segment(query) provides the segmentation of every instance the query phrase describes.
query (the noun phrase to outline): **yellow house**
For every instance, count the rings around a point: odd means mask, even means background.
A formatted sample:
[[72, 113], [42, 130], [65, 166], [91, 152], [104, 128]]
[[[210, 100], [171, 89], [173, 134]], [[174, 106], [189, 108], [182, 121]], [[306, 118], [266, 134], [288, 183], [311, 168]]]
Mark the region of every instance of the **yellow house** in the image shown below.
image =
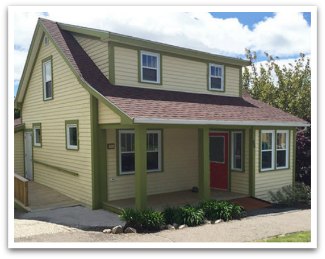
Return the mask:
[[295, 149], [296, 127], [308, 126], [307, 122], [252, 98], [242, 90], [242, 67], [250, 65], [248, 61], [178, 47], [104, 31], [39, 19], [33, 38], [15, 101], [15, 106], [21, 109], [21, 123], [15, 132], [15, 171], [28, 179], [50, 187], [94, 209], [107, 206], [112, 202], [135, 197], [135, 207], [146, 208], [148, 195], [161, 194], [197, 188], [201, 199], [208, 199], [212, 189], [220, 189], [226, 192], [235, 192], [265, 200], [269, 199], [269, 193], [293, 182], [295, 171]]

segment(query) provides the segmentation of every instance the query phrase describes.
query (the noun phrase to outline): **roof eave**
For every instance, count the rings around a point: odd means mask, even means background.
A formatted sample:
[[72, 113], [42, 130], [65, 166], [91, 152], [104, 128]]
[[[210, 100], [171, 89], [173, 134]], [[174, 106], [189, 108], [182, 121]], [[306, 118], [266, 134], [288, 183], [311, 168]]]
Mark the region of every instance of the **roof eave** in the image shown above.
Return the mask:
[[307, 127], [311, 125], [308, 123], [288, 121], [287, 122], [277, 121], [237, 121], [215, 120], [201, 120], [179, 119], [171, 119], [149, 118], [134, 118], [133, 121], [136, 124], [159, 124], [182, 125], [216, 125], [249, 126], [262, 126], [295, 127]]

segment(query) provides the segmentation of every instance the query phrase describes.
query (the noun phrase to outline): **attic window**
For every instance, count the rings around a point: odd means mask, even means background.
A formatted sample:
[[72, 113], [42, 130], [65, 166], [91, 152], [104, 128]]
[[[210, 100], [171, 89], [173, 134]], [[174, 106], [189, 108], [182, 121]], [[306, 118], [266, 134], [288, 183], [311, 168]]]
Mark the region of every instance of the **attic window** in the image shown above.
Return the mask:
[[209, 64], [209, 90], [220, 91], [224, 91], [224, 66], [222, 65], [213, 64]]
[[47, 46], [48, 46], [49, 42], [48, 36], [47, 38], [45, 35], [44, 40], [44, 45]]
[[141, 56], [140, 54], [141, 62], [140, 60], [141, 68], [141, 82], [154, 83], [160, 83], [160, 72], [161, 74], [160, 67], [160, 55], [156, 53], [153, 53], [145, 51], [141, 51]]
[[53, 99], [53, 91], [52, 68], [52, 57], [48, 57], [50, 58], [45, 59], [42, 64], [43, 74], [43, 99], [45, 100], [49, 100]]

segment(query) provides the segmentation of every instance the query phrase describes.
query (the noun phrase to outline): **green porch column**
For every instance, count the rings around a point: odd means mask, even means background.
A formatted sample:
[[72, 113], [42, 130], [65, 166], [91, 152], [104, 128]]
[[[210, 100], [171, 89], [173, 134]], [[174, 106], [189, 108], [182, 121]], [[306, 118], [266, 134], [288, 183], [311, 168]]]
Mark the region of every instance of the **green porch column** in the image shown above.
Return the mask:
[[147, 142], [146, 137], [146, 128], [143, 126], [136, 126], [135, 129], [135, 204], [137, 209], [145, 209], [147, 205], [147, 177], [146, 168], [147, 164], [146, 145]]
[[199, 195], [200, 199], [205, 200], [209, 199], [210, 197], [210, 172], [209, 151], [209, 128], [201, 128], [197, 131], [199, 131]]

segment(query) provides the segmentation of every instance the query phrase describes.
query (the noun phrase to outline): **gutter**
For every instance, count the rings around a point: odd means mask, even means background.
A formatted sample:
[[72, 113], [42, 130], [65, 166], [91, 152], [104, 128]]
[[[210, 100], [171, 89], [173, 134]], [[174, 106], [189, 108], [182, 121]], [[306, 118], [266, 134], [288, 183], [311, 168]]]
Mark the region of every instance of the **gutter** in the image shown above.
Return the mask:
[[267, 121], [236, 121], [214, 120], [198, 120], [176, 119], [169, 119], [149, 118], [134, 118], [132, 123], [139, 124], [161, 124], [184, 125], [225, 125], [248, 126], [271, 126], [294, 127], [307, 127], [311, 125], [307, 123], [297, 122], [284, 122], [278, 121], [280, 122], [273, 121], [275, 122]]

